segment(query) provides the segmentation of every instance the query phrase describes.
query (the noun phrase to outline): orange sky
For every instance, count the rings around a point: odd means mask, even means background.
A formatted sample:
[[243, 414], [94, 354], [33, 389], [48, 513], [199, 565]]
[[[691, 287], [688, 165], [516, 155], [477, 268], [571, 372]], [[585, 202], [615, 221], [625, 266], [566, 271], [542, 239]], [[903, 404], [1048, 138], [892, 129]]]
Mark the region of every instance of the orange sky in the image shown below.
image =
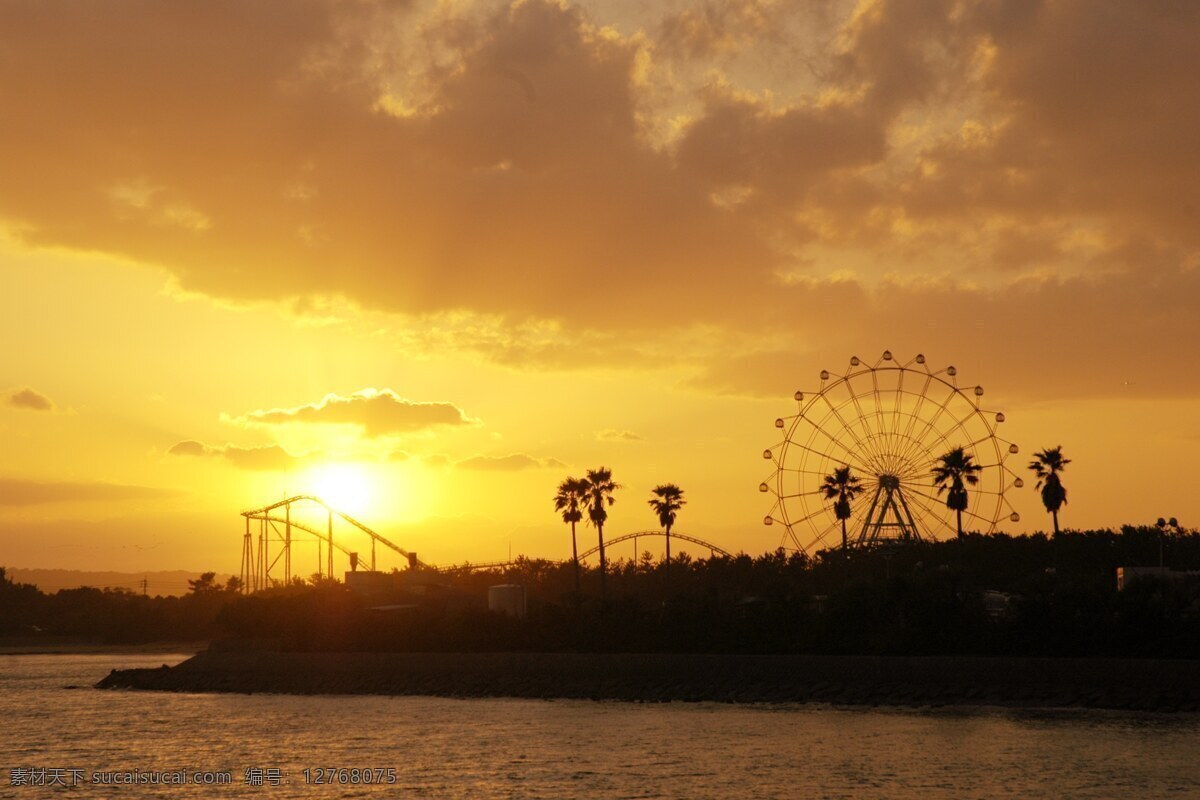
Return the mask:
[[[296, 491], [324, 491], [426, 561], [494, 560], [516, 552], [564, 558], [570, 543], [549, 502], [559, 479], [605, 463], [624, 486], [612, 511], [611, 535], [656, 526], [645, 500], [654, 484], [672, 480], [688, 492], [678, 528], [751, 553], [780, 545], [780, 531], [763, 528], [762, 453], [796, 389], [815, 389], [821, 368], [840, 371], [853, 353], [873, 362], [884, 349], [958, 367], [965, 385], [983, 384], [1022, 454], [1061, 443], [1071, 458], [1065, 526], [1111, 526], [1174, 514], [1190, 526], [1200, 515], [1192, 484], [1200, 375], [1200, 7], [1193, 3], [745, 0], [659, 2], [261, 2], [27, 1], [0, 4], [0, 337], [0, 564], [21, 567], [238, 570], [240, 510]], [[1026, 531], [1049, 525], [1030, 482], [1013, 501]]]

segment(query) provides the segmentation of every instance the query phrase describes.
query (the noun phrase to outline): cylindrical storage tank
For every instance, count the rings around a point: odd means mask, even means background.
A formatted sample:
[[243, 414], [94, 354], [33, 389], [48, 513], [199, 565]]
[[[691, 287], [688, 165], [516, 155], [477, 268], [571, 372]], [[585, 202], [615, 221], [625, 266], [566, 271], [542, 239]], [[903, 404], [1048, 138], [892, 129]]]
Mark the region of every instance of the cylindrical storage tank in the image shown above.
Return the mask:
[[524, 585], [506, 584], [491, 586], [488, 590], [488, 607], [490, 611], [502, 613], [512, 617], [523, 618], [526, 614], [526, 597]]

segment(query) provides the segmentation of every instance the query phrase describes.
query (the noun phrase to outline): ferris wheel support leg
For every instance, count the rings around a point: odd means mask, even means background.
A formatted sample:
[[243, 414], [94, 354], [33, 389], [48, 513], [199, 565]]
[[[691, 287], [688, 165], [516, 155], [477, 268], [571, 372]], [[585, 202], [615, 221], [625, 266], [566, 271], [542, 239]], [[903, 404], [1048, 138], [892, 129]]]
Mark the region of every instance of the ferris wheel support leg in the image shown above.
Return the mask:
[[902, 519], [907, 521], [909, 528], [910, 535], [913, 541], [921, 541], [922, 539], [914, 518], [904, 497], [903, 492], [898, 492], [900, 499], [901, 506], [903, 507], [904, 515]]
[[869, 511], [864, 519], [864, 523], [856, 540], [855, 545], [859, 547], [865, 545], [868, 541], [869, 533], [873, 525], [873, 519], [879, 503], [880, 495], [882, 491], [882, 486], [877, 486]]

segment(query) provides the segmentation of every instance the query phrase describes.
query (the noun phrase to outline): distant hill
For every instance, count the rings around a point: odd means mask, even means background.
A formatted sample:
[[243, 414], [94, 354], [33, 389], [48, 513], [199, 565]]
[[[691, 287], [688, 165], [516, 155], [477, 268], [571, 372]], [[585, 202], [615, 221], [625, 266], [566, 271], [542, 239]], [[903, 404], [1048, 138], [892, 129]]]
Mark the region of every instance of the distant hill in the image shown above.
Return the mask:
[[[26, 569], [9, 567], [6, 571], [9, 579], [17, 583], [35, 584], [43, 593], [52, 593], [62, 589], [71, 589], [85, 586], [99, 588], [125, 589], [154, 596], [161, 595], [182, 595], [188, 592], [188, 581], [197, 579], [201, 573], [181, 570], [140, 572], [89, 571], [54, 569]], [[217, 580], [222, 584], [230, 578], [230, 574], [217, 574]]]

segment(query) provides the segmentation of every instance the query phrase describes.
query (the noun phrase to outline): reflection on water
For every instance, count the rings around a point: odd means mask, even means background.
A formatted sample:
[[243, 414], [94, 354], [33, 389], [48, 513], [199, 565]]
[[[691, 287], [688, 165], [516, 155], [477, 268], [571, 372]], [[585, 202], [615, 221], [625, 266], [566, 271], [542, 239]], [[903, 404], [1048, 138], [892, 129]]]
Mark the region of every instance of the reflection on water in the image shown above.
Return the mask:
[[[204, 771], [233, 775], [233, 785], [111, 788], [84, 784], [68, 795], [99, 797], [399, 797], [874, 798], [927, 800], [1000, 797], [1153, 798], [1200, 796], [1200, 716], [1086, 711], [1039, 712], [980, 709], [900, 710], [701, 704], [633, 704], [612, 702], [320, 696], [312, 697], [166, 694], [98, 691], [87, 688], [114, 667], [151, 667], [182, 660], [183, 656], [55, 655], [0, 657], [0, 797], [40, 797], [48, 790], [11, 786], [11, 769], [78, 769], [84, 777], [107, 771]], [[304, 769], [313, 780], [320, 768], [395, 769], [393, 785], [348, 785], [359, 773], [333, 774], [334, 784], [305, 784]], [[247, 786], [247, 769], [280, 770], [283, 786]]]

